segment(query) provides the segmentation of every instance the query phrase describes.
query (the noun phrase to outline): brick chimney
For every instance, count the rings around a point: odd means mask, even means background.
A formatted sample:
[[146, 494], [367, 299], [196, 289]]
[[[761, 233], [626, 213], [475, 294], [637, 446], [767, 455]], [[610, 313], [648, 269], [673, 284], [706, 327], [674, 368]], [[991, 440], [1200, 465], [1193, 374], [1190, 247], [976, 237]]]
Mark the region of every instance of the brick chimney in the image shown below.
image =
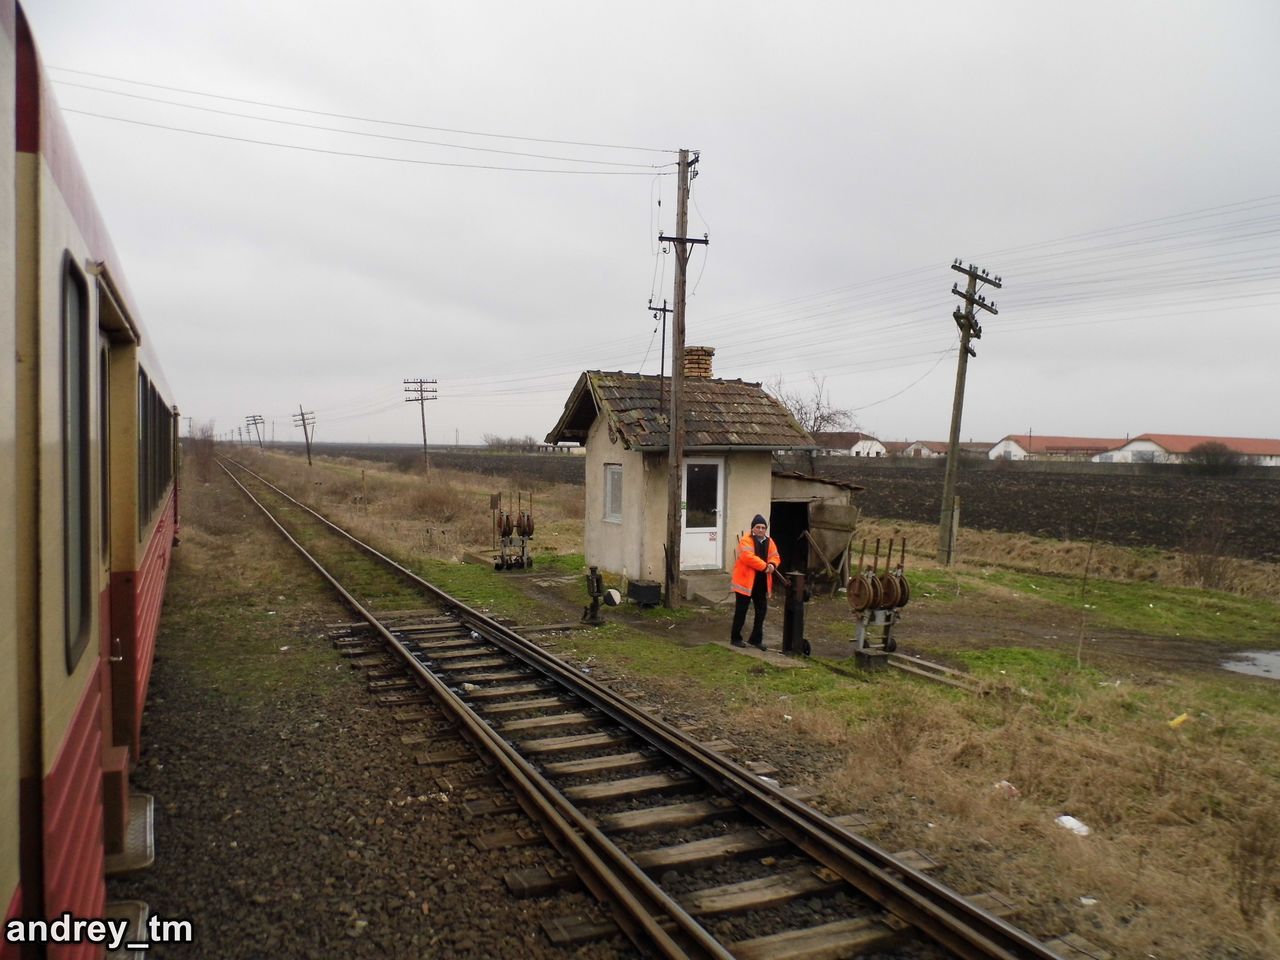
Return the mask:
[[683, 373], [686, 378], [699, 378], [708, 379], [712, 378], [712, 361], [715, 351], [713, 347], [699, 346], [685, 346], [683, 361]]

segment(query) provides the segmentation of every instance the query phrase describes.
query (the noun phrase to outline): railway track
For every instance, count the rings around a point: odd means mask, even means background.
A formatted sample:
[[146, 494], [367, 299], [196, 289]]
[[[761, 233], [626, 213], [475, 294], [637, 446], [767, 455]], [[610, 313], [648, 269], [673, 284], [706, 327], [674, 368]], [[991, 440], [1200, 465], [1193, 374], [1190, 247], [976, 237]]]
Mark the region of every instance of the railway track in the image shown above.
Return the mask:
[[[507, 887], [517, 895], [541, 895], [572, 887], [586, 888], [609, 912], [611, 923], [571, 916], [544, 920], [544, 928], [554, 942], [573, 944], [622, 932], [645, 953], [666, 957], [807, 960], [858, 956], [906, 942], [917, 957], [923, 941], [965, 960], [1042, 960], [1086, 956], [1069, 937], [1045, 944], [1004, 920], [1014, 908], [994, 893], [963, 896], [928, 877], [931, 861], [914, 851], [894, 856], [856, 833], [857, 818], [829, 818], [765, 777], [767, 769], [730, 760], [731, 745], [695, 741], [488, 616], [462, 603], [350, 535], [241, 464], [227, 460], [221, 468], [336, 590], [360, 621], [338, 631], [335, 642], [352, 662], [369, 670], [369, 688], [385, 704], [411, 708], [428, 702], [470, 745], [421, 754], [420, 762], [446, 765], [484, 759], [515, 799], [474, 805], [474, 814], [506, 812], [517, 803], [568, 863], [569, 869], [539, 867], [507, 875]], [[509, 845], [539, 842], [535, 831], [506, 829], [476, 837], [478, 844]]]

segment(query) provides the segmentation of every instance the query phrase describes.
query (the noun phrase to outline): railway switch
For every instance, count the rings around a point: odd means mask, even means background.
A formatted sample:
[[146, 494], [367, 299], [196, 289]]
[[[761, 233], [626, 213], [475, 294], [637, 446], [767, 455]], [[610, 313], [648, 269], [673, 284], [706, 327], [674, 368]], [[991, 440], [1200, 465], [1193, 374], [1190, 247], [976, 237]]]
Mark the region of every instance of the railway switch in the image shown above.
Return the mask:
[[810, 656], [812, 646], [804, 636], [805, 622], [805, 606], [811, 598], [812, 591], [804, 572], [790, 572], [784, 581], [786, 589], [785, 595], [782, 643], [783, 654]]
[[600, 606], [605, 593], [602, 577], [598, 571], [598, 567], [592, 565], [586, 577], [586, 583], [588, 595], [591, 601], [590, 605], [583, 610], [582, 623], [597, 625], [604, 622], [600, 614]]

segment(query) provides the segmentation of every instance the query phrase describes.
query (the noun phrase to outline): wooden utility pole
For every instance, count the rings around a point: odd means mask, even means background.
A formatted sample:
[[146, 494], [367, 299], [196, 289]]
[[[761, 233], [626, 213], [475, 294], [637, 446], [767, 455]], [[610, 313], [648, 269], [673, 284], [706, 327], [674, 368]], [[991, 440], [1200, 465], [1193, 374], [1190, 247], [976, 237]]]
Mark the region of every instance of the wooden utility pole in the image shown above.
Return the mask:
[[661, 307], [655, 306], [651, 297], [649, 304], [649, 308], [652, 312], [655, 320], [660, 320], [661, 326], [659, 380], [660, 393], [659, 402], [659, 410], [665, 406], [665, 358], [666, 336], [666, 316], [673, 312], [664, 299]]
[[419, 403], [421, 413], [423, 450], [424, 462], [427, 458], [428, 452], [427, 435], [425, 421], [425, 402], [438, 399], [435, 379], [409, 378], [404, 379], [405, 402], [412, 403]]
[[314, 412], [305, 412], [300, 404], [299, 414], [293, 416], [295, 426], [301, 426], [304, 432], [304, 439], [306, 446], [308, 465], [312, 466], [311, 441], [311, 428], [313, 427], [315, 420]]
[[681, 535], [683, 511], [682, 472], [685, 431], [683, 400], [683, 369], [685, 326], [686, 276], [691, 244], [707, 244], [707, 238], [693, 239], [687, 237], [687, 211], [691, 168], [699, 161], [697, 152], [690, 160], [690, 150], [682, 149], [679, 153], [678, 176], [677, 231], [675, 236], [659, 235], [659, 242], [672, 242], [676, 253], [675, 290], [673, 310], [671, 388], [669, 408], [668, 519], [667, 527], [665, 575], [665, 606], [675, 608], [678, 604]]
[[958, 258], [950, 267], [968, 277], [967, 289], [961, 292], [957, 284], [953, 284], [952, 292], [964, 300], [964, 309], [957, 308], [952, 315], [960, 331], [961, 339], [942, 500], [939, 539], [938, 562], [948, 566], [953, 560], [957, 522], [955, 488], [959, 454], [959, 440], [968, 358], [977, 354], [969, 341], [981, 338], [982, 329], [975, 315], [975, 308], [987, 311], [994, 315], [998, 313], [994, 301], [988, 302], [984, 296], [977, 293], [979, 283], [991, 285], [996, 288], [1003, 286], [1000, 278], [969, 264], [966, 268]]
[[246, 417], [246, 433], [250, 432], [249, 428], [252, 427], [257, 436], [258, 443], [261, 450], [263, 446], [262, 427], [265, 423], [264, 418], [260, 415], [250, 415]]

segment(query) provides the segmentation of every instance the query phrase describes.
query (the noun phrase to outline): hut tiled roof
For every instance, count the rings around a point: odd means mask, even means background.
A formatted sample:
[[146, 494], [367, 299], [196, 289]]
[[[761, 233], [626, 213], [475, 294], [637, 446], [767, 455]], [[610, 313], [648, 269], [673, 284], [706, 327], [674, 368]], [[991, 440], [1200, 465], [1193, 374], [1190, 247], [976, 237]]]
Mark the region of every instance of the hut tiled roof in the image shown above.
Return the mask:
[[[696, 377], [684, 377], [687, 451], [735, 448], [778, 449], [814, 448], [815, 442], [784, 406], [755, 383]], [[597, 416], [603, 415], [626, 447], [644, 450], [667, 450], [669, 443], [668, 405], [671, 378], [620, 372], [585, 371], [576, 383], [559, 421], [546, 438], [547, 443], [575, 442], [585, 445], [589, 429]]]

